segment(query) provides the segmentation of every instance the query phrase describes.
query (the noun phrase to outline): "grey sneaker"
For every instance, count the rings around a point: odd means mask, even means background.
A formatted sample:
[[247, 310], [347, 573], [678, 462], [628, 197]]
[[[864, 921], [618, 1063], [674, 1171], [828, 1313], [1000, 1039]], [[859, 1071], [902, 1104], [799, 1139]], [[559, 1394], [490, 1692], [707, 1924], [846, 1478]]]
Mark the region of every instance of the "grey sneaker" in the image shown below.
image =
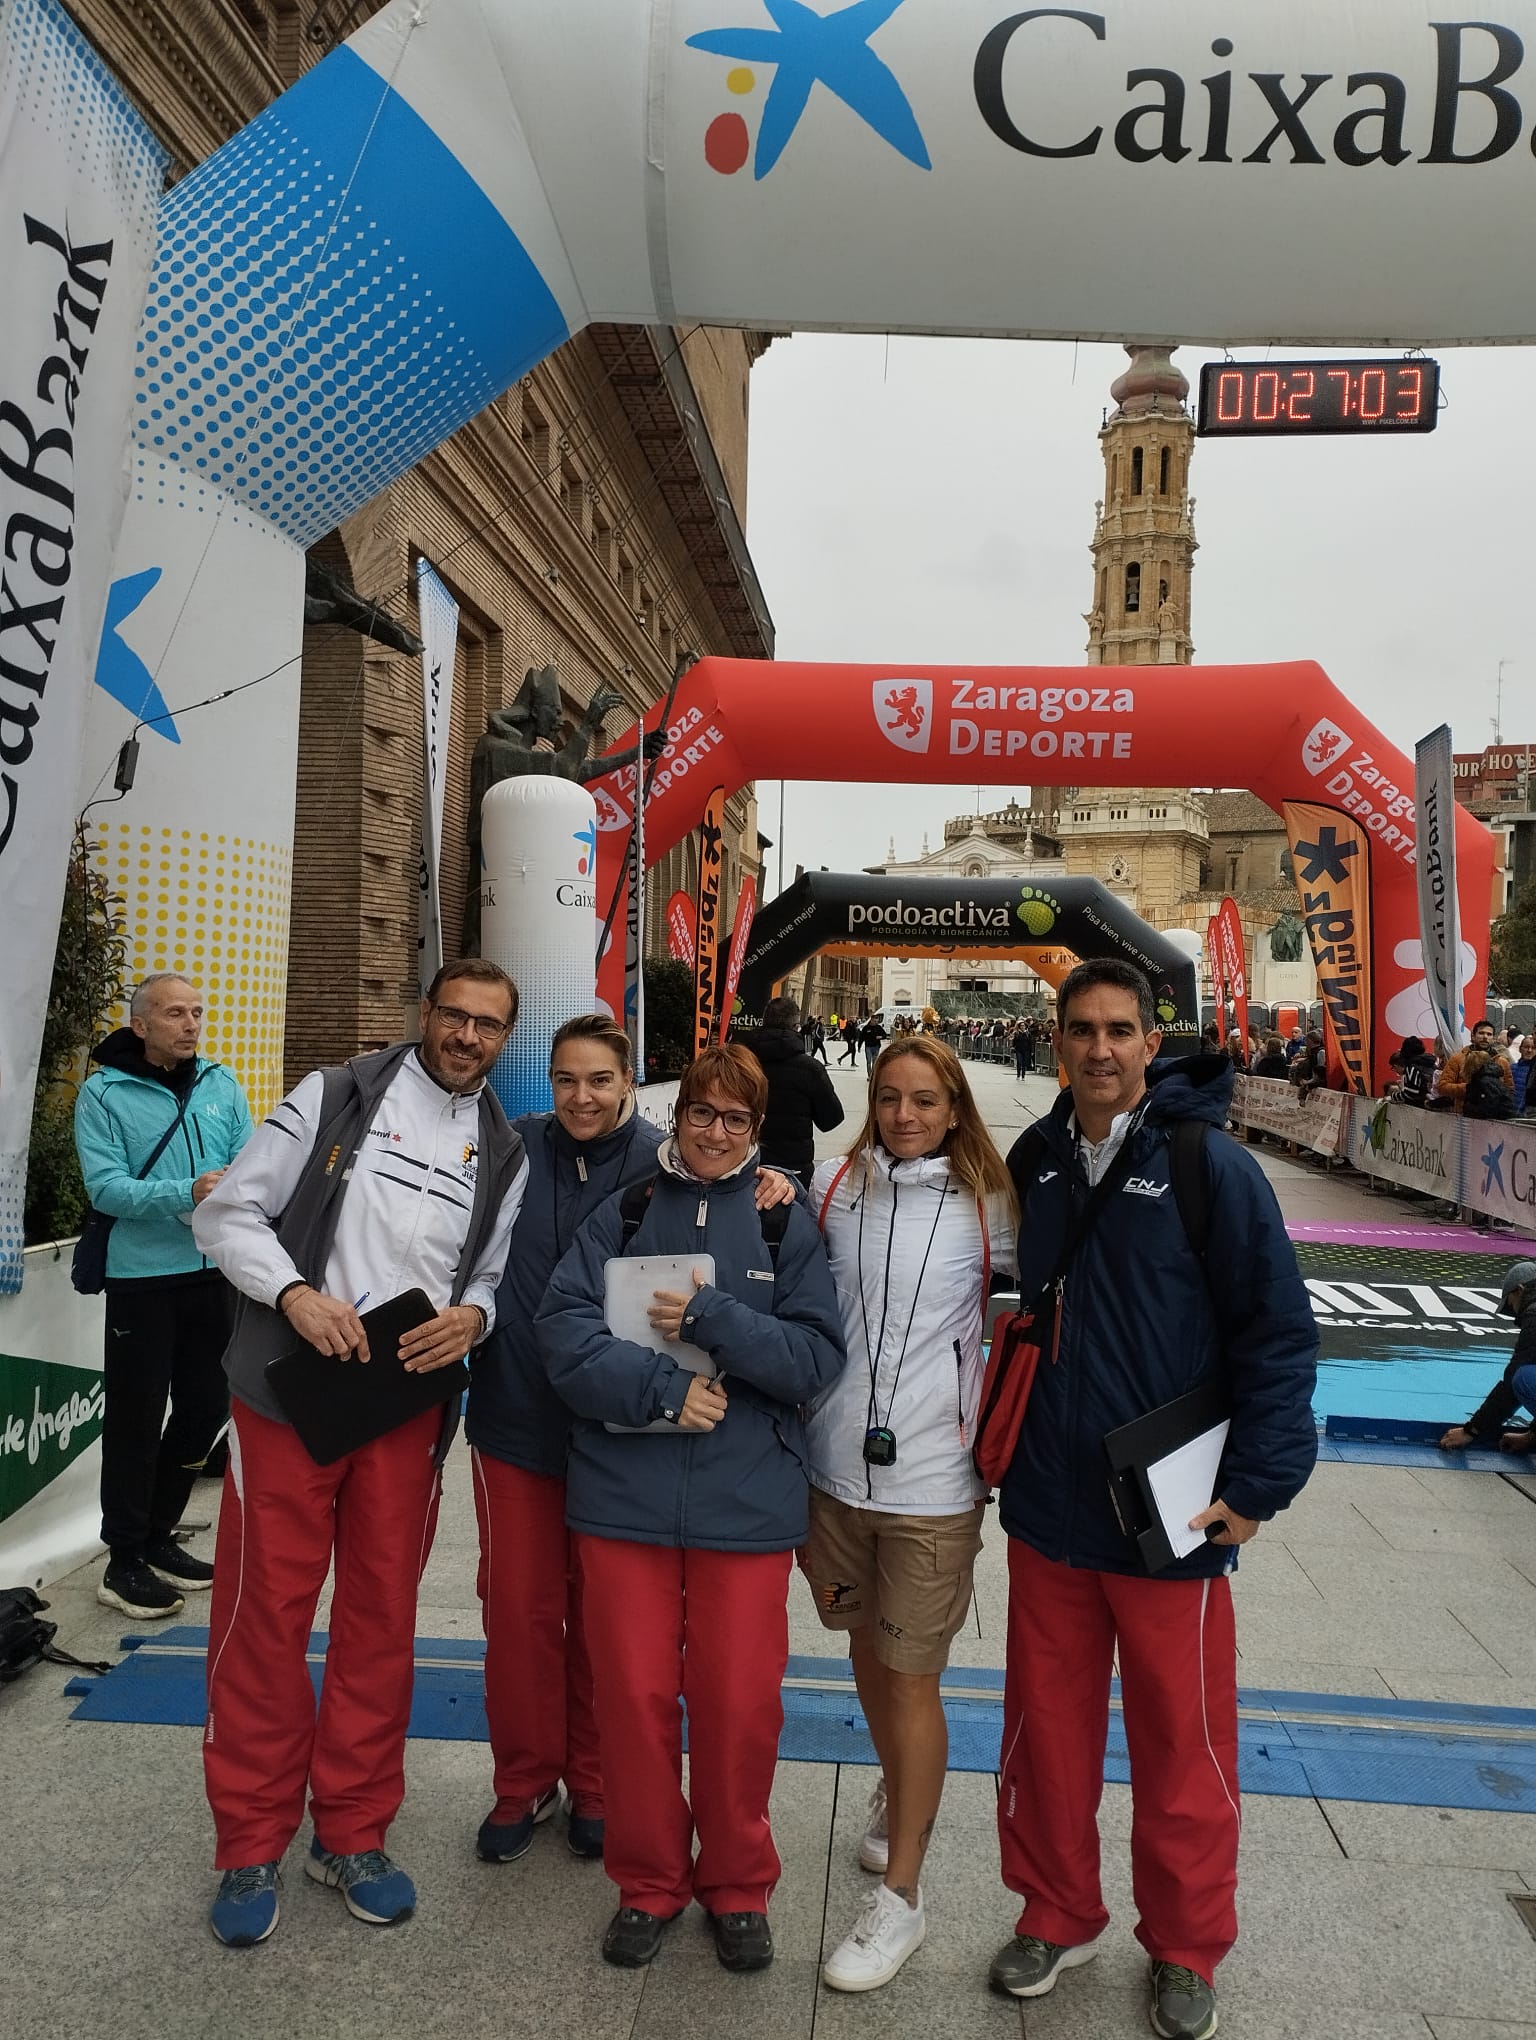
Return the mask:
[[1154, 1959], [1150, 1964], [1151, 1998], [1148, 2016], [1153, 2030], [1165, 2040], [1206, 2040], [1217, 2031], [1218, 2022], [1214, 1988], [1194, 1971], [1182, 1966]]
[[1062, 1946], [1031, 1935], [1018, 1935], [995, 1956], [989, 1971], [989, 1981], [994, 1990], [1016, 1997], [1029, 1998], [1044, 1996], [1053, 1989], [1061, 1970], [1081, 1966], [1094, 1959], [1097, 1951], [1096, 1941], [1073, 1947]]

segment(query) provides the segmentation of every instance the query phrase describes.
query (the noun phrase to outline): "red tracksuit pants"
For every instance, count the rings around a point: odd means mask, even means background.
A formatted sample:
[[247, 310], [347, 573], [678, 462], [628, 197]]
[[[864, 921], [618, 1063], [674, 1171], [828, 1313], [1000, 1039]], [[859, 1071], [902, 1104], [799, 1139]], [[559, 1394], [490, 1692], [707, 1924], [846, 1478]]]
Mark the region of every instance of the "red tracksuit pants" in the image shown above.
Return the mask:
[[[583, 1577], [586, 1639], [592, 1662], [597, 1718], [604, 1749], [622, 1754], [605, 1769], [605, 1870], [620, 1889], [620, 1904], [670, 1919], [696, 1897], [709, 1912], [765, 1911], [782, 1869], [770, 1828], [769, 1805], [782, 1723], [781, 1683], [788, 1655], [787, 1596], [792, 1553], [744, 1554], [648, 1545], [581, 1534], [576, 1539]], [[682, 1701], [688, 1710], [689, 1794], [682, 1792]]]
[[[235, 1401], [212, 1589], [204, 1757], [205, 1785], [217, 1832], [216, 1867], [221, 1870], [279, 1859], [301, 1825], [307, 1783], [315, 1832], [328, 1852], [352, 1853], [381, 1848], [405, 1794], [404, 1753], [412, 1697], [417, 1591], [435, 1530], [441, 1481], [433, 1462], [441, 1416], [431, 1410], [331, 1465], [317, 1467], [292, 1429]], [[334, 1554], [335, 1582], [327, 1654], [318, 1712], [306, 1652], [318, 1598]]]
[[1026, 1900], [1017, 1931], [1070, 1947], [1092, 1941], [1108, 1923], [1101, 1890], [1098, 1827], [1114, 1653], [1118, 1654], [1133, 1796], [1131, 1852], [1138, 1939], [1152, 1957], [1188, 1967], [1208, 1980], [1236, 1939], [1235, 1897], [1239, 1832], [1235, 1635], [1229, 1580], [1164, 1580], [1098, 1573], [1046, 1560], [1024, 1542], [1008, 1539], [1010, 1581], [999, 1822], [1003, 1881]]
[[565, 1481], [528, 1472], [475, 1449], [471, 1455], [481, 1555], [477, 1583], [487, 1644], [485, 1666], [486, 1712], [494, 1764], [495, 1822], [509, 1825], [528, 1815], [537, 1799], [563, 1778], [576, 1812], [591, 1819], [604, 1817], [604, 1800], [590, 1666], [582, 1625], [582, 1578], [573, 1538], [565, 1523]]

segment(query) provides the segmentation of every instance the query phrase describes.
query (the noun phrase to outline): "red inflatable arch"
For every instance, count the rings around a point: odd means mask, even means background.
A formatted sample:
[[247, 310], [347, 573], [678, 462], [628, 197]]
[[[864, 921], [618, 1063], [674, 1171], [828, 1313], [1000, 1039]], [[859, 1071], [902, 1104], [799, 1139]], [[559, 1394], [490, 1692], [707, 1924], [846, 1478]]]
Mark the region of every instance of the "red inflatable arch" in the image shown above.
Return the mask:
[[[683, 678], [671, 707], [668, 741], [646, 809], [646, 857], [658, 859], [698, 825], [706, 795], [718, 783], [730, 791], [758, 778], [856, 782], [1233, 786], [1248, 789], [1286, 816], [1301, 903], [1328, 1017], [1330, 1061], [1350, 1088], [1370, 1092], [1402, 1033], [1426, 1030], [1410, 1022], [1419, 978], [1412, 763], [1344, 697], [1316, 663], [1181, 667], [904, 667], [712, 660], [701, 661]], [[1474, 958], [1462, 992], [1469, 1019], [1481, 1013], [1486, 992], [1493, 853], [1491, 833], [1468, 812], [1456, 810], [1460, 928]], [[605, 905], [619, 881], [634, 795], [633, 767], [594, 782], [599, 818], [599, 901]], [[599, 967], [599, 992], [615, 1011], [622, 1007], [622, 945], [611, 944]]]

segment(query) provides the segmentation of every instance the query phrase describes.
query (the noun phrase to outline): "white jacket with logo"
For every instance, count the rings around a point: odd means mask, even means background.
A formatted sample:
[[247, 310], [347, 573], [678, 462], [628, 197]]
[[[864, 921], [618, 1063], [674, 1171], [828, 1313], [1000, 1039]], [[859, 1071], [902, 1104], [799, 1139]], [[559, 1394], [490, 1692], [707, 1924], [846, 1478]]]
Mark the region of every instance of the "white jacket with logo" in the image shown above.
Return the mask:
[[[819, 1489], [851, 1505], [896, 1513], [939, 1515], [961, 1512], [987, 1493], [972, 1467], [971, 1454], [981, 1386], [984, 1258], [981, 1217], [974, 1195], [952, 1178], [943, 1154], [898, 1162], [877, 1146], [872, 1157], [857, 1155], [831, 1189], [844, 1163], [833, 1159], [819, 1165], [811, 1182], [811, 1212], [821, 1217], [847, 1338], [848, 1366], [835, 1385], [811, 1406], [807, 1426], [811, 1480]], [[993, 1271], [1012, 1272], [1016, 1253], [1014, 1226], [1003, 1199], [992, 1199], [986, 1213]], [[878, 1425], [896, 1434], [896, 1460], [889, 1467], [871, 1466], [862, 1458], [865, 1433]]]

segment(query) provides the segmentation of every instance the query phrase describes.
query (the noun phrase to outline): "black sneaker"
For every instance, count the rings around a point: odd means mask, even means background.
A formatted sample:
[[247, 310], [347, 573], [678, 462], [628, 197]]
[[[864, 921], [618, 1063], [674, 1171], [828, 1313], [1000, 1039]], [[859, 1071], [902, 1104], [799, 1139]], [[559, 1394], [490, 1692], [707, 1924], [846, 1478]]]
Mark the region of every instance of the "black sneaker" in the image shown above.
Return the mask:
[[146, 1563], [157, 1571], [166, 1575], [183, 1589], [198, 1591], [210, 1589], [214, 1575], [213, 1565], [191, 1554], [173, 1536], [166, 1535], [148, 1539], [145, 1554]]
[[162, 1579], [141, 1560], [113, 1560], [108, 1565], [97, 1591], [98, 1602], [139, 1618], [150, 1619], [170, 1617], [182, 1611], [185, 1603], [182, 1594]]
[[604, 1817], [579, 1813], [573, 1803], [569, 1813], [567, 1839], [570, 1852], [577, 1857], [586, 1860], [600, 1860], [603, 1854], [605, 1827]]
[[493, 1814], [480, 1824], [476, 1840], [477, 1853], [483, 1861], [501, 1864], [517, 1861], [531, 1849], [536, 1827], [551, 1818], [559, 1808], [559, 1787], [551, 1787], [537, 1799], [525, 1814], [515, 1822], [497, 1823]]
[[1151, 1997], [1149, 2016], [1153, 2031], [1164, 2040], [1208, 2040], [1217, 2032], [1218, 2022], [1214, 1989], [1197, 1973], [1183, 1966], [1153, 1959], [1149, 1966]]
[[604, 1935], [601, 1951], [604, 1960], [616, 1966], [634, 1968], [648, 1966], [659, 1950], [664, 1931], [676, 1916], [663, 1918], [637, 1908], [621, 1907], [613, 1916]]
[[764, 1969], [772, 1963], [774, 1952], [771, 1933], [766, 1913], [743, 1911], [709, 1916], [718, 1958], [722, 1966], [731, 1971], [746, 1972]]

